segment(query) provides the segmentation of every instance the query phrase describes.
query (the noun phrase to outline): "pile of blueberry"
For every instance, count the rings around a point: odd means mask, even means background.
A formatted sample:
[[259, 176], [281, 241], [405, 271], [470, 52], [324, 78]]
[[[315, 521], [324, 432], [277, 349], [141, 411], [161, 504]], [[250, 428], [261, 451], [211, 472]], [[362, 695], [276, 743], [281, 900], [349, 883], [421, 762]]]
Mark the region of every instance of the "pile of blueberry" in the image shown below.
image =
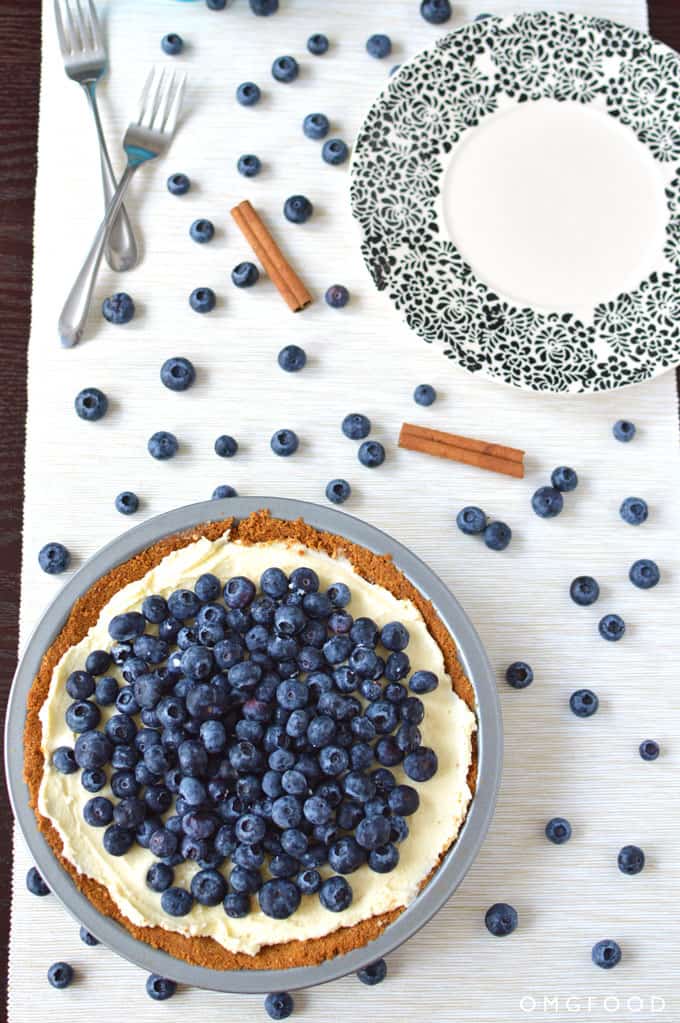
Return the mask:
[[[65, 683], [72, 701], [64, 718], [77, 737], [74, 748], [61, 747], [53, 752], [53, 767], [66, 774], [80, 769], [82, 786], [93, 794], [82, 809], [86, 824], [103, 829], [103, 846], [110, 855], [123, 856], [136, 842], [157, 856], [146, 877], [147, 887], [160, 894], [163, 911], [172, 916], [185, 916], [195, 903], [222, 907], [233, 919], [250, 913], [253, 895], [265, 915], [280, 920], [296, 912], [303, 895], [316, 894], [325, 908], [338, 913], [351, 905], [352, 889], [345, 877], [366, 863], [378, 874], [392, 872], [399, 860], [398, 844], [410, 833], [406, 818], [418, 810], [419, 793], [409, 784], [398, 784], [391, 768], [400, 765], [410, 780], [426, 783], [438, 769], [437, 753], [421, 744], [420, 724], [426, 711], [421, 697], [438, 687], [435, 673], [410, 669], [408, 629], [396, 620], [379, 628], [372, 619], [350, 615], [351, 591], [341, 582], [321, 592], [318, 574], [304, 566], [288, 575], [273, 566], [256, 583], [240, 575], [223, 584], [212, 574], [201, 575], [193, 588], [145, 598], [140, 610], [117, 615], [109, 623], [111, 650], [94, 650]], [[185, 861], [195, 861], [198, 868], [188, 890], [174, 883], [174, 867]], [[113, 663], [120, 669], [125, 685], [107, 673]], [[101, 728], [102, 708], [115, 707]], [[319, 869], [327, 865], [334, 874], [323, 879]], [[98, 794], [108, 784], [114, 799]]]

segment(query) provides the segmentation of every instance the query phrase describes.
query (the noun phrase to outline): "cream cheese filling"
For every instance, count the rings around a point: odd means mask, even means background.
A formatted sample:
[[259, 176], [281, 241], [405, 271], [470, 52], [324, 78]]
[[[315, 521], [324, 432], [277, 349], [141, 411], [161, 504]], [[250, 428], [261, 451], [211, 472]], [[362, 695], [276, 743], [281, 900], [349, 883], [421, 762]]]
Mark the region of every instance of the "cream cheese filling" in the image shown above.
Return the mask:
[[[471, 738], [476, 726], [475, 716], [452, 689], [441, 652], [414, 603], [398, 599], [384, 587], [364, 581], [345, 557], [335, 558], [297, 543], [269, 542], [248, 546], [223, 538], [213, 541], [204, 538], [171, 553], [142, 578], [123, 587], [102, 610], [97, 622], [80, 642], [66, 651], [53, 672], [49, 693], [40, 713], [45, 764], [39, 795], [39, 812], [51, 820], [63, 841], [64, 855], [79, 872], [103, 884], [122, 914], [137, 926], [157, 926], [188, 936], [211, 937], [227, 950], [254, 955], [265, 945], [318, 938], [381, 913], [408, 905], [415, 898], [422, 883], [457, 836], [472, 796], [466, 780], [471, 757]], [[370, 616], [380, 626], [392, 620], [402, 621], [411, 633], [408, 649], [412, 670], [429, 669], [439, 675], [439, 688], [423, 697], [426, 711], [421, 727], [422, 743], [435, 749], [440, 767], [433, 778], [422, 785], [409, 780], [400, 767], [392, 769], [398, 781], [416, 786], [420, 796], [420, 810], [408, 819], [411, 834], [399, 845], [400, 861], [391, 873], [380, 875], [363, 866], [347, 877], [353, 891], [353, 903], [342, 914], [324, 910], [316, 895], [303, 896], [299, 909], [287, 920], [274, 920], [262, 914], [253, 898], [253, 910], [246, 918], [228, 919], [221, 906], [209, 908], [195, 903], [190, 913], [181, 919], [168, 916], [161, 909], [160, 896], [146, 887], [145, 876], [155, 857], [137, 844], [122, 858], [107, 855], [102, 844], [103, 830], [86, 825], [81, 810], [91, 795], [81, 786], [80, 773], [62, 775], [50, 765], [51, 753], [61, 745], [72, 746], [75, 738], [63, 719], [70, 701], [64, 684], [71, 671], [82, 669], [89, 651], [110, 646], [107, 624], [115, 614], [138, 609], [145, 596], [156, 593], [167, 597], [174, 589], [192, 586], [200, 574], [211, 571], [223, 581], [237, 574], [258, 580], [264, 569], [275, 564], [288, 574], [301, 565], [312, 567], [319, 575], [323, 589], [335, 582], [345, 582], [353, 592], [349, 610], [355, 617]], [[175, 884], [188, 886], [198, 866], [185, 862], [175, 868]], [[102, 708], [102, 724], [114, 710]], [[98, 795], [112, 796], [108, 784]], [[109, 673], [124, 681], [114, 666]]]

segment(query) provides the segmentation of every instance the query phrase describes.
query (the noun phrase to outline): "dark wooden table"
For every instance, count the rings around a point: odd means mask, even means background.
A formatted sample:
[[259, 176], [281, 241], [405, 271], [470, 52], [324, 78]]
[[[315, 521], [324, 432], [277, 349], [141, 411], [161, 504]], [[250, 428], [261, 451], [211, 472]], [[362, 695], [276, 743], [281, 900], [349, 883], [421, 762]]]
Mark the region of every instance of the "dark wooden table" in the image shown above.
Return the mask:
[[[40, 0], [0, 0], [0, 38], [3, 42], [0, 57], [0, 463], [3, 481], [0, 490], [0, 709], [4, 719], [4, 707], [16, 662], [18, 627], [26, 401], [26, 357], [29, 332], [32, 267], [32, 238], [40, 59]], [[3, 783], [0, 801], [0, 974], [6, 984], [11, 874], [11, 818]], [[680, 0], [649, 0], [652, 34], [680, 51]], [[0, 1011], [5, 1012], [6, 997]]]

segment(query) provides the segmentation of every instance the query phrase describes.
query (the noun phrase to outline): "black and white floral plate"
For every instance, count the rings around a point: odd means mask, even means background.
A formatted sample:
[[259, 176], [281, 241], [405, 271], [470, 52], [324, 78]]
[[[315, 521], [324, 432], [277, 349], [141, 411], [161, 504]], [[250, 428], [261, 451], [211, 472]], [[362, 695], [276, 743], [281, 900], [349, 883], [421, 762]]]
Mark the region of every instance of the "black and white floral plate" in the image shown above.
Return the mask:
[[[604, 19], [566, 14], [537, 13], [479, 20], [455, 30], [402, 66], [371, 108], [357, 139], [352, 167], [351, 202], [363, 235], [362, 252], [377, 289], [385, 289], [408, 323], [425, 341], [443, 345], [444, 354], [470, 372], [537, 392], [585, 393], [603, 391], [644, 381], [680, 362], [680, 56], [646, 35]], [[537, 302], [499, 286], [459, 250], [442, 207], [447, 178], [461, 149], [489, 125], [521, 104], [539, 103], [599, 116], [604, 131], [614, 124], [627, 146], [641, 152], [658, 193], [659, 229], [649, 242], [642, 275], [630, 277], [586, 305]], [[555, 204], [565, 183], [555, 182]]]

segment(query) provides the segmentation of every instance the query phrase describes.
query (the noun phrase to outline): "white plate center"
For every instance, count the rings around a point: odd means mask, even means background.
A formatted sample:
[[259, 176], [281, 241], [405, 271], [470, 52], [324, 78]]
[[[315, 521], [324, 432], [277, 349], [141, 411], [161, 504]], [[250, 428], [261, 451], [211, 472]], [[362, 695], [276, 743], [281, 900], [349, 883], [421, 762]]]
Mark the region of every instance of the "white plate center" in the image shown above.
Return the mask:
[[582, 104], [544, 100], [516, 105], [484, 119], [478, 128], [468, 130], [454, 152], [443, 183], [442, 206], [448, 234], [480, 279], [495, 290], [521, 304], [583, 314], [597, 304], [634, 288], [657, 266], [668, 215], [665, 202], [663, 174], [651, 154], [631, 130], [606, 113]]

